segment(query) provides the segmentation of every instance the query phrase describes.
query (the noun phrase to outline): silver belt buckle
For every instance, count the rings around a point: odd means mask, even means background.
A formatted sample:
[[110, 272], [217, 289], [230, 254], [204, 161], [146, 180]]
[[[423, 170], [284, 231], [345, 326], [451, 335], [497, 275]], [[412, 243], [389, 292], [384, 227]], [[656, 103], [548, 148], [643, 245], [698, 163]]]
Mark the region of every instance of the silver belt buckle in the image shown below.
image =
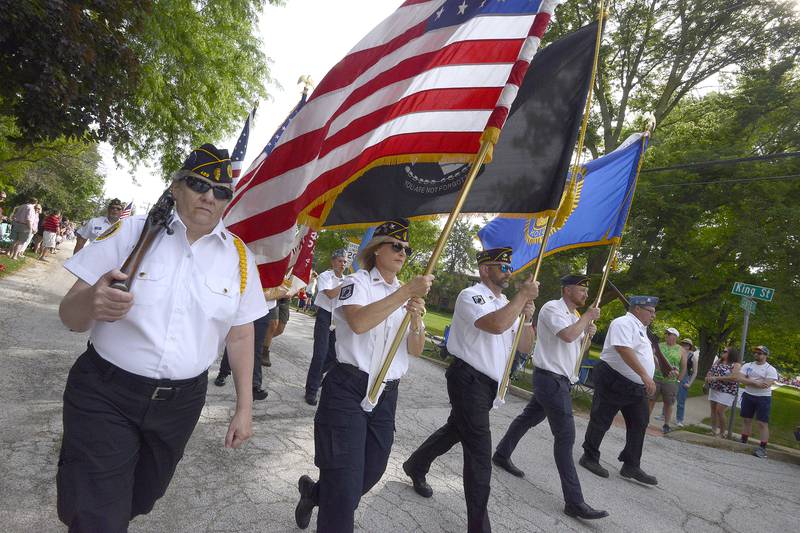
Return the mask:
[[162, 391], [170, 391], [174, 389], [174, 387], [156, 387], [151, 397], [151, 400], [157, 400], [161, 401], [165, 399], [159, 397], [159, 392]]

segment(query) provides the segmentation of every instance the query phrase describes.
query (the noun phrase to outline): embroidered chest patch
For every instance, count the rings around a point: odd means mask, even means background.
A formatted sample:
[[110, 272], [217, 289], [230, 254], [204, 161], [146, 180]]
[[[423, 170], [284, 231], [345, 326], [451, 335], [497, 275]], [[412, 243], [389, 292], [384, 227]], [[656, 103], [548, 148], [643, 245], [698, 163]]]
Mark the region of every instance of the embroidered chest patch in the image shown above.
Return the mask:
[[343, 287], [342, 288], [339, 295], [339, 300], [342, 301], [349, 299], [353, 294], [354, 290], [354, 284], [350, 284]]
[[485, 301], [482, 295], [476, 295], [472, 297], [472, 298], [475, 303], [481, 305], [485, 303]]
[[122, 221], [120, 219], [107, 229], [100, 235], [96, 239], [96, 241], [101, 241], [110, 237], [118, 231], [121, 226]]

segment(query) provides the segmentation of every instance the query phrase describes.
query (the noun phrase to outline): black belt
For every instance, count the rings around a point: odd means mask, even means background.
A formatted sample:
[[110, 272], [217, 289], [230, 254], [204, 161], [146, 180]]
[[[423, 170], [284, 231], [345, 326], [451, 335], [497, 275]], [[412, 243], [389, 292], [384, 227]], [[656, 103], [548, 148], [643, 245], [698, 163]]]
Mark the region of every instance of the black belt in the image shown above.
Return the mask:
[[118, 367], [100, 356], [90, 343], [86, 352], [92, 362], [103, 375], [104, 379], [112, 381], [135, 393], [148, 397], [152, 400], [172, 400], [182, 391], [190, 391], [203, 384], [207, 383], [207, 371], [194, 378], [178, 380], [148, 378], [127, 371]]
[[[337, 362], [337, 367], [349, 375], [365, 379], [368, 384], [368, 374], [355, 366], [347, 363]], [[398, 388], [400, 379], [393, 380], [384, 381], [385, 387], [383, 392], [389, 392]]]
[[569, 381], [569, 378], [561, 374], [547, 370], [542, 368], [536, 367], [534, 371], [535, 373], [549, 376], [559, 380]]
[[497, 387], [497, 381], [479, 371], [460, 358], [456, 357], [455, 356], [450, 368], [458, 369], [459, 368], [474, 376], [477, 379], [492, 387]]

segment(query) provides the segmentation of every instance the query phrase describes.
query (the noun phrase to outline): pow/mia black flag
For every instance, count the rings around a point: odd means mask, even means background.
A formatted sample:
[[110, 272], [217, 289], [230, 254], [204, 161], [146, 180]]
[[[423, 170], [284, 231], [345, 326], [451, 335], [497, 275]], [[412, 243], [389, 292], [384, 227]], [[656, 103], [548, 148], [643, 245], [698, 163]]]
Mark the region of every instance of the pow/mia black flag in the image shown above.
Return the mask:
[[[494, 151], [493, 161], [484, 167], [475, 182], [463, 208], [464, 213], [531, 214], [557, 208], [561, 198], [589, 89], [597, 29], [595, 22], [550, 44], [535, 56], [518, 93]], [[469, 170], [468, 164], [419, 163], [382, 166], [370, 170], [344, 190], [336, 199], [323, 225], [327, 228], [378, 223], [388, 219], [450, 213]]]

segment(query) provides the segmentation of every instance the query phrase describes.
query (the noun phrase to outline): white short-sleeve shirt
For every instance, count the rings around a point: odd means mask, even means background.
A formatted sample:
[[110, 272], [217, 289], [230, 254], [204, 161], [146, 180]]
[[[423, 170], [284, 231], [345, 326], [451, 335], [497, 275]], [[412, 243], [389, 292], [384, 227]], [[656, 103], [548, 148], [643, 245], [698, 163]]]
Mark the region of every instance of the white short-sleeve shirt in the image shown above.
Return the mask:
[[516, 329], [519, 325], [518, 319], [511, 328], [500, 334], [494, 334], [481, 330], [475, 326], [475, 322], [482, 317], [507, 305], [509, 301], [502, 293], [498, 298], [484, 283], [480, 282], [461, 291], [457, 299], [447, 345], [448, 352], [461, 359], [480, 372], [494, 380], [499, 382], [505, 371], [506, 363], [510, 353]]
[[[397, 280], [390, 284], [384, 280], [376, 267], [369, 271], [362, 269], [351, 275], [345, 277], [333, 316], [336, 327], [336, 350], [337, 360], [357, 367], [368, 374], [382, 363], [405, 315], [405, 311], [402, 306], [397, 309], [385, 320], [367, 332], [360, 334], [353, 332], [346, 320], [343, 307], [350, 305], [364, 306], [380, 300], [397, 291], [401, 285]], [[409, 355], [407, 349], [407, 329], [385, 378], [389, 380], [399, 379], [407, 372], [409, 365]]]
[[316, 306], [327, 311], [332, 312], [335, 303], [335, 299], [332, 299], [325, 295], [324, 290], [334, 289], [341, 285], [345, 277], [337, 277], [332, 269], [329, 269], [320, 274], [317, 279], [317, 294], [313, 304]]
[[105, 216], [92, 218], [77, 230], [77, 234], [88, 241], [93, 241], [110, 227], [113, 223]]
[[584, 334], [580, 335], [577, 339], [569, 343], [558, 337], [558, 333], [564, 329], [576, 323], [579, 319], [577, 312], [570, 311], [563, 299], [546, 302], [539, 311], [537, 323], [537, 340], [533, 355], [533, 360], [536, 367], [565, 376], [572, 379], [579, 356]]
[[608, 331], [600, 358], [620, 374], [636, 383], [643, 384], [642, 378], [628, 366], [614, 347], [621, 346], [631, 348], [648, 376], [652, 377], [655, 369], [655, 361], [651, 343], [647, 335], [646, 327], [636, 316], [629, 312], [624, 315], [613, 320], [610, 325]]
[[[131, 288], [133, 306], [124, 318], [115, 322], [94, 322], [89, 338], [99, 355], [117, 366], [135, 374], [156, 379], [185, 379], [194, 377], [207, 370], [224, 347], [227, 334], [233, 326], [246, 324], [267, 314], [267, 307], [252, 253], [247, 249], [247, 277], [245, 289], [241, 294], [239, 256], [232, 236], [220, 222], [212, 232], [189, 244], [185, 226], [176, 213], [172, 225], [175, 234], [160, 233], [144, 258]], [[136, 216], [121, 221], [117, 229], [99, 239], [65, 262], [65, 268], [89, 285], [93, 285], [105, 273], [122, 265], [138, 240], [146, 217]]]
[[[741, 374], [748, 378], [761, 381], [778, 380], [778, 372], [773, 366], [766, 362], [760, 366], [755, 362], [749, 362], [742, 365], [740, 370]], [[771, 388], [761, 388], [751, 385], [746, 385], [745, 390], [748, 394], [755, 396], [771, 396]]]

